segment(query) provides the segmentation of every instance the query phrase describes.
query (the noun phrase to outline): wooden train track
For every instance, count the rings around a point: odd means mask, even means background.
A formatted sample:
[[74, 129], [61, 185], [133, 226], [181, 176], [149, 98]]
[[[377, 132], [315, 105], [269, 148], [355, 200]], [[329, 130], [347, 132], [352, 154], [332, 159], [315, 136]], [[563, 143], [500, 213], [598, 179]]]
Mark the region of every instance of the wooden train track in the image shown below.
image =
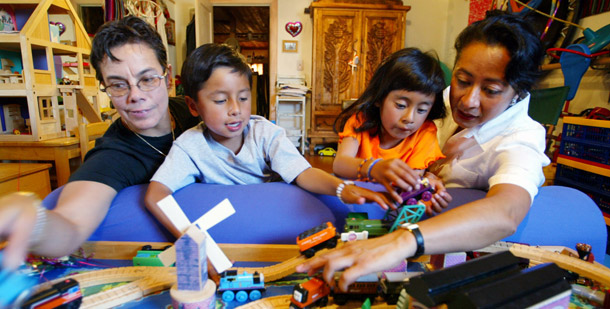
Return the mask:
[[[130, 301], [136, 300], [153, 293], [169, 289], [176, 281], [176, 267], [157, 267], [135, 266], [104, 269], [77, 274], [67, 277], [77, 280], [82, 288], [90, 287], [99, 285], [123, 282], [127, 283], [96, 294], [84, 297], [81, 308], [111, 308]], [[572, 256], [550, 251], [543, 248], [504, 242], [498, 242], [490, 246], [477, 251], [490, 252], [510, 250], [517, 257], [529, 259], [531, 264], [536, 264], [552, 262], [564, 269], [569, 270], [596, 281], [606, 286], [610, 286], [610, 269], [600, 264], [587, 262]], [[239, 272], [246, 271], [252, 273], [256, 271], [263, 274], [267, 282], [278, 280], [295, 272], [295, 267], [306, 260], [305, 256], [300, 255], [288, 259], [283, 262], [267, 267], [234, 268]], [[238, 308], [270, 308], [285, 307], [289, 305], [291, 295], [282, 295], [262, 299], [245, 305]], [[66, 278], [60, 278], [37, 286], [38, 291]], [[395, 308], [384, 304], [371, 306], [376, 309]], [[347, 308], [344, 306], [330, 305], [326, 308]]]
[[302, 255], [295, 257], [291, 258], [281, 263], [276, 264], [271, 266], [263, 267], [252, 267], [234, 268], [240, 273], [244, 271], [251, 273], [258, 272], [263, 274], [266, 282], [271, 282], [285, 277], [294, 273], [296, 266], [301, 264], [307, 259]]
[[[81, 288], [121, 282], [128, 282], [127, 284], [121, 285], [100, 293], [84, 297], [80, 308], [111, 308], [143, 297], [150, 294], [168, 289], [176, 282], [176, 269], [173, 267], [156, 267], [137, 266], [133, 267], [126, 267], [112, 268], [82, 273], [66, 277], [72, 278], [78, 281]], [[47, 282], [38, 286], [38, 289], [42, 289], [67, 278], [61, 278]]]
[[[582, 260], [576, 257], [544, 249], [544, 247], [540, 247], [504, 242], [497, 242], [479, 251], [494, 251], [507, 250], [517, 257], [525, 258], [530, 260], [530, 265], [535, 265], [543, 263], [555, 263], [561, 268], [578, 273], [580, 275], [586, 277], [606, 286], [610, 286], [610, 269], [598, 263], [593, 263]], [[564, 247], [552, 247], [555, 248], [568, 249]]]

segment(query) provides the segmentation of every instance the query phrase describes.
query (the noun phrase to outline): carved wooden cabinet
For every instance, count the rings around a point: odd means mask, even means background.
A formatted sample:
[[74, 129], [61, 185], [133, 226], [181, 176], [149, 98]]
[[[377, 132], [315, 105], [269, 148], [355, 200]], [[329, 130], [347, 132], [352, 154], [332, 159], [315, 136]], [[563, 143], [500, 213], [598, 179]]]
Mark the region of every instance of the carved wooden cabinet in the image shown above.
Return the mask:
[[369, 4], [362, 4], [366, 1], [354, 1], [358, 3], [339, 3], [332, 0], [313, 2], [310, 7], [313, 18], [313, 49], [311, 122], [308, 136], [310, 140], [310, 151], [312, 155], [316, 144], [338, 141], [333, 129], [333, 124], [337, 116], [342, 110], [343, 102], [358, 98], [365, 88], [381, 61], [393, 52], [404, 47], [405, 19], [410, 6], [403, 6], [401, 1], [385, 1], [381, 5], [379, 0]]

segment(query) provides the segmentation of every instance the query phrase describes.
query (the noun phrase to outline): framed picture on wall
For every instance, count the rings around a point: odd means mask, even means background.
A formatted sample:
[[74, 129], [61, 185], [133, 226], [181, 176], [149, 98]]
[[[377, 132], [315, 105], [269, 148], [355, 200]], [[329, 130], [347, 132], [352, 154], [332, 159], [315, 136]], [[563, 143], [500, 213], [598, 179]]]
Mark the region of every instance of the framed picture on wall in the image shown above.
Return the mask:
[[282, 43], [282, 51], [285, 52], [298, 52], [298, 41], [294, 40], [283, 40]]
[[165, 30], [167, 38], [167, 41], [169, 45], [175, 45], [175, 22], [173, 19], [169, 18], [168, 18], [166, 23], [165, 26]]

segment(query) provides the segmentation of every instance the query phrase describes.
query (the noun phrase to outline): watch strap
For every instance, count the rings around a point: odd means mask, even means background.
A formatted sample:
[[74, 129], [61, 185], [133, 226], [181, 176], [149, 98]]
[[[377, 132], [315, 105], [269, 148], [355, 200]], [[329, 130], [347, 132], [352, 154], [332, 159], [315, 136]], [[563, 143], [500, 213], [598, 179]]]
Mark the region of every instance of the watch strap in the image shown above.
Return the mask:
[[400, 226], [403, 228], [407, 230], [413, 234], [415, 238], [416, 242], [416, 251], [412, 258], [416, 258], [424, 254], [425, 249], [423, 236], [417, 224], [407, 223]]

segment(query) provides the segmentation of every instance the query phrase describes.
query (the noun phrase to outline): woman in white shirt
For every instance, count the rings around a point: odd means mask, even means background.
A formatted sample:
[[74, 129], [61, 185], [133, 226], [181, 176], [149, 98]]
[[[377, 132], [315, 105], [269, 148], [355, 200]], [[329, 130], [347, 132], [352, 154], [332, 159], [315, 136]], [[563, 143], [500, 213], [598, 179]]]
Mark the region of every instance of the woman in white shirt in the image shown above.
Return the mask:
[[[544, 180], [542, 168], [550, 162], [544, 154], [545, 134], [543, 127], [527, 116], [529, 93], [537, 77], [543, 52], [539, 39], [531, 27], [518, 17], [500, 12], [491, 12], [485, 20], [471, 24], [459, 34], [455, 44], [457, 54], [450, 87], [444, 93], [452, 117], [439, 123], [439, 136], [446, 158], [434, 167], [433, 172], [438, 173], [447, 187], [464, 187], [488, 190], [485, 197], [441, 213], [415, 225], [410, 225], [382, 237], [351, 243], [313, 259], [297, 267], [297, 271], [313, 273], [324, 267], [323, 277], [328, 282], [332, 282], [333, 272], [346, 268], [339, 281], [340, 288], [345, 290], [349, 284], [362, 275], [385, 269], [409, 257], [479, 249], [514, 233], [528, 212], [533, 199]], [[442, 212], [449, 202], [436, 194], [433, 200], [433, 211]]]

